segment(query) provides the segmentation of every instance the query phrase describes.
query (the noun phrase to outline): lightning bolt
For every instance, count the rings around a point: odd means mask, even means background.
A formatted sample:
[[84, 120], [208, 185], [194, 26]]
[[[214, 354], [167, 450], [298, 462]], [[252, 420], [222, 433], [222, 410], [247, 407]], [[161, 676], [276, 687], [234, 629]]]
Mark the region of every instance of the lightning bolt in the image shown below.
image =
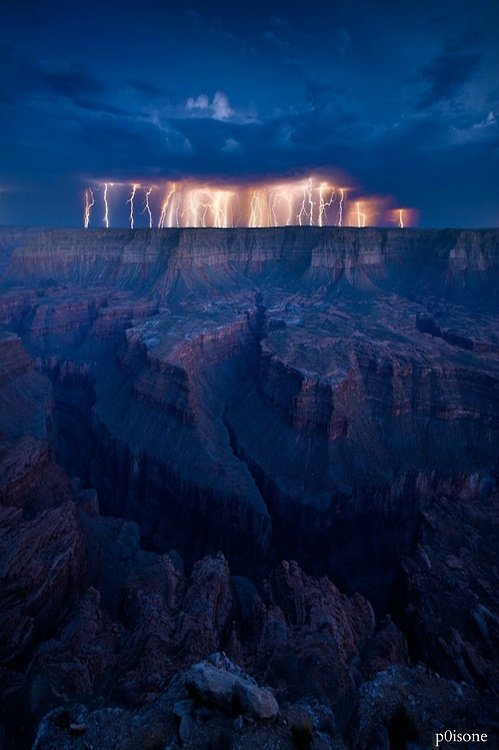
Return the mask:
[[297, 216], [298, 221], [300, 226], [302, 225], [302, 217], [307, 214], [306, 213], [305, 203], [306, 201], [306, 189], [304, 185], [302, 188], [303, 193], [302, 200], [302, 201], [299, 212]]
[[255, 190], [252, 195], [250, 209], [250, 213], [249, 226], [254, 228], [263, 226], [263, 217], [262, 198], [260, 190]]
[[313, 200], [313, 189], [312, 178], [309, 178], [307, 185], [307, 193], [309, 208], [310, 208], [309, 215], [309, 222], [310, 226], [313, 226], [313, 214], [315, 203]]
[[342, 225], [343, 211], [344, 197], [345, 199], [344, 189], [340, 187], [340, 197], [338, 215], [338, 226], [341, 227]]
[[284, 191], [284, 198], [288, 204], [288, 214], [286, 224], [288, 226], [291, 224], [293, 207], [293, 201], [292, 192], [288, 189]]
[[188, 199], [189, 207], [180, 213], [182, 218], [187, 211], [188, 220], [187, 218], [187, 226], [197, 227], [198, 203], [196, 199], [194, 191], [190, 190]]
[[138, 184], [132, 184], [132, 191], [130, 196], [125, 203], [130, 204], [130, 209], [129, 218], [130, 228], [133, 229], [134, 227], [134, 200], [137, 189], [140, 187]]
[[214, 226], [221, 228], [226, 228], [232, 224], [230, 209], [231, 202], [234, 196], [233, 192], [226, 190], [216, 190], [212, 199], [212, 204], [211, 208], [213, 216]]
[[109, 183], [105, 182], [104, 185], [103, 197], [105, 212], [103, 220], [106, 228], [109, 228], [110, 220], [109, 214], [108, 195], [108, 189], [114, 185], [114, 183]]
[[84, 223], [84, 227], [85, 229], [89, 228], [91, 212], [91, 210], [95, 203], [94, 196], [92, 189], [90, 187], [85, 190], [85, 200]]
[[277, 219], [276, 210], [280, 203], [281, 202], [282, 194], [281, 192], [278, 192], [274, 193], [273, 201], [271, 207], [270, 212], [273, 218], [273, 224], [276, 228], [277, 226]]
[[210, 202], [210, 193], [203, 188], [189, 190], [188, 203], [188, 208], [181, 213], [182, 218], [186, 212], [187, 213], [188, 221], [188, 226], [198, 227], [196, 226], [206, 227], [206, 222], [208, 213], [212, 205]]
[[327, 182], [322, 182], [319, 187], [319, 212], [318, 225], [322, 227], [324, 223], [327, 223], [327, 209], [331, 206], [333, 201], [335, 197], [335, 189], [333, 186], [329, 201], [326, 201], [324, 197], [324, 192], [328, 187]]
[[[293, 216], [293, 204], [295, 187], [291, 188], [285, 185], [281, 185], [274, 188], [269, 188], [268, 214], [269, 220], [269, 225], [278, 226], [284, 222], [284, 204], [287, 204], [287, 209], [285, 221], [286, 226], [290, 226]], [[281, 215], [283, 219], [281, 220]]]
[[356, 202], [357, 225], [359, 227], [365, 227], [366, 223], [366, 214], [361, 211], [361, 205], [360, 201]]
[[[259, 227], [305, 225], [322, 227], [332, 224], [365, 227], [384, 220], [402, 228], [413, 224], [418, 214], [410, 209], [387, 209], [388, 197], [357, 194], [358, 199], [350, 205], [348, 188], [340, 188], [313, 175], [302, 179], [279, 182], [255, 183], [251, 185], [218, 186], [212, 183], [201, 183], [190, 180], [159, 184], [98, 182], [84, 190], [83, 227], [90, 228], [93, 206], [102, 199], [95, 192], [102, 189], [104, 209], [103, 223], [107, 229], [111, 226], [110, 208], [111, 188], [125, 190], [129, 226], [133, 230], [139, 213], [146, 217], [141, 221], [152, 229], [155, 224], [155, 215], [158, 210], [157, 226], [161, 228], [172, 227], [210, 227], [225, 228], [235, 226]], [[154, 197], [159, 187], [164, 199]]]
[[176, 194], [176, 186], [174, 183], [172, 188], [171, 188], [163, 202], [160, 216], [158, 224], [158, 228], [171, 227], [173, 226], [173, 220], [174, 198]]
[[153, 226], [153, 221], [152, 212], [150, 206], [149, 198], [155, 186], [151, 186], [145, 189], [145, 194], [144, 207], [141, 213], [147, 213], [149, 222], [149, 228], [151, 229]]

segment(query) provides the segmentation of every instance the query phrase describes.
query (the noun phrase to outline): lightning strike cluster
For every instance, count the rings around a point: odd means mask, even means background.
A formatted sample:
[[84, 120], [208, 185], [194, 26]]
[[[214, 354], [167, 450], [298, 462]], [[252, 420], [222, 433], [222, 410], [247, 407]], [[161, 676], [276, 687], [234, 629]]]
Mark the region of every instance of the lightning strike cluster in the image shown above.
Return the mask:
[[352, 188], [334, 185], [326, 180], [309, 177], [301, 180], [263, 183], [256, 185], [218, 185], [188, 181], [154, 184], [106, 182], [97, 183], [85, 190], [84, 197], [83, 224], [85, 228], [90, 228], [96, 205], [102, 204], [103, 216], [94, 225], [111, 227], [111, 209], [119, 218], [114, 225], [121, 225], [123, 200], [127, 209], [126, 222], [132, 230], [140, 219], [141, 226], [152, 228], [197, 227], [229, 228], [234, 227], [270, 227], [300, 225], [319, 226], [354, 226], [361, 227], [387, 225], [395, 225], [401, 228], [415, 224], [415, 213], [412, 209], [392, 208], [388, 198], [358, 196]]

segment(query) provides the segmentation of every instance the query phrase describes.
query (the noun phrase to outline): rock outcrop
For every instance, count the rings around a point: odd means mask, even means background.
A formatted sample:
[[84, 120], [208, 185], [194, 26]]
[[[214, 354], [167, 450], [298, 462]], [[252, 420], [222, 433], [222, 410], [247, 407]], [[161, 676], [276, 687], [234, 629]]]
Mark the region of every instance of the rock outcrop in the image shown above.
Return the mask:
[[2, 480], [0, 487], [0, 506], [23, 508], [24, 517], [32, 516], [41, 510], [49, 508], [71, 498], [70, 482], [63, 470], [55, 462], [50, 444], [44, 440], [27, 435], [14, 441], [0, 441], [0, 476]]
[[185, 679], [186, 685], [196, 698], [202, 702], [210, 704], [229, 713], [242, 713], [254, 719], [261, 720], [274, 718], [279, 713], [279, 706], [272, 693], [267, 689], [259, 687], [255, 681], [221, 654], [215, 654], [206, 661], [193, 665], [187, 673]]
[[496, 541], [499, 528], [499, 497], [493, 489], [492, 477], [489, 482], [482, 480], [480, 494], [474, 496], [466, 486], [459, 497], [449, 498], [443, 496], [425, 512], [420, 528], [415, 556], [402, 562], [399, 581], [394, 593], [397, 610], [397, 620], [407, 634], [413, 658], [427, 663], [429, 659], [441, 675], [499, 695], [499, 684], [496, 669], [497, 652], [499, 647], [499, 601], [497, 584], [497, 560]]
[[54, 632], [78, 589], [82, 576], [83, 550], [81, 534], [76, 521], [76, 510], [74, 504], [68, 503], [51, 510], [42, 511], [35, 519], [23, 522], [21, 510], [8, 507], [0, 508], [1, 533], [0, 540], [0, 586], [2, 607], [0, 624], [1, 640], [0, 660], [3, 665], [22, 663], [37, 642]]

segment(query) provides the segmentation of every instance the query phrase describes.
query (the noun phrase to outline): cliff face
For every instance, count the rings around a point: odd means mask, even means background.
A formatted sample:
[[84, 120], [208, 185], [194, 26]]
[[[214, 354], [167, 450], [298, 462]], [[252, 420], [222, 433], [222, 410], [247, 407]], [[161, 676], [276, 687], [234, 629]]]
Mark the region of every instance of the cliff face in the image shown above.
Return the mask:
[[455, 296], [469, 293], [470, 297], [479, 289], [485, 289], [495, 300], [499, 267], [497, 234], [494, 230], [471, 231], [447, 230], [416, 230], [297, 227], [270, 229], [91, 230], [48, 230], [23, 234], [3, 232], [3, 265], [11, 257], [3, 277], [11, 284], [66, 282], [97, 285], [103, 284], [133, 289], [150, 289], [167, 296], [204, 287], [223, 293], [251, 286], [249, 280], [258, 280], [258, 286], [277, 285], [294, 282], [309, 287], [326, 282], [365, 290], [389, 287], [443, 291]]

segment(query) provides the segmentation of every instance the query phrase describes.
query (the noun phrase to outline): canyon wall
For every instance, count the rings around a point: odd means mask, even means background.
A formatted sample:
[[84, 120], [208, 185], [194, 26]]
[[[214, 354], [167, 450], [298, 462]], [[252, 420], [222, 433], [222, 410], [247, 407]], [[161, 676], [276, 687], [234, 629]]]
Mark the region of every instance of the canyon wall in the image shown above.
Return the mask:
[[294, 556], [316, 573], [333, 572], [345, 586], [370, 588], [372, 575], [389, 580], [399, 558], [410, 548], [422, 500], [444, 487], [457, 489], [474, 472], [485, 477], [496, 473], [499, 430], [497, 301], [499, 258], [499, 233], [492, 231], [290, 227], [260, 230], [46, 230], [35, 232], [1, 230], [1, 242], [9, 261], [4, 263], [1, 323], [36, 360], [38, 376], [51, 380], [53, 407], [48, 429], [60, 461], [86, 484], [97, 487], [104, 511], [139, 521], [145, 544], [159, 550], [175, 545], [189, 560], [221, 548], [240, 573], [266, 569], [276, 558]]
[[452, 295], [484, 289], [494, 298], [499, 265], [496, 230], [468, 230], [366, 229], [327, 227], [285, 227], [265, 229], [181, 229], [159, 230], [61, 230], [29, 231], [1, 229], [2, 266], [10, 253], [10, 262], [2, 277], [9, 283], [64, 281], [82, 284], [107, 284], [132, 289], [151, 289], [168, 296], [179, 286], [184, 290], [203, 282], [226, 293], [244, 278], [256, 276], [260, 285], [299, 281], [307, 286], [343, 278], [346, 285], [368, 290], [378, 285], [406, 289], [445, 291]]

